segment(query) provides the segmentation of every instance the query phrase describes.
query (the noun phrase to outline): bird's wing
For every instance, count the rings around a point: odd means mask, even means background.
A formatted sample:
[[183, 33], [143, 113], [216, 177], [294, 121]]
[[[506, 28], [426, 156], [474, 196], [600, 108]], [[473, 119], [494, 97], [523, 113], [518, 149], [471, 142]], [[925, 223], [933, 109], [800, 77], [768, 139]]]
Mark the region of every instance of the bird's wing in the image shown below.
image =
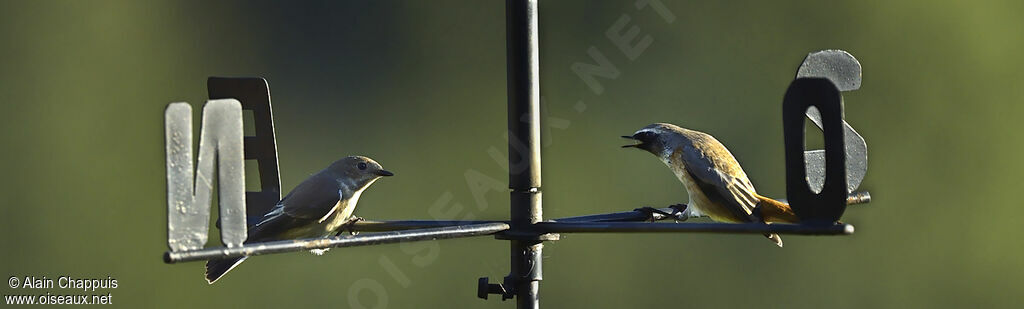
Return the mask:
[[344, 198], [335, 179], [322, 172], [308, 178], [299, 185], [280, 202], [283, 213], [293, 217], [305, 219], [321, 219], [332, 213], [338, 202]]
[[249, 228], [246, 243], [277, 240], [281, 240], [287, 237], [287, 232], [298, 227], [304, 226], [314, 221], [313, 219], [306, 219], [293, 217], [283, 212], [283, 206], [279, 204], [272, 211], [267, 213], [259, 223]]
[[709, 151], [715, 153], [706, 153], [702, 151], [683, 151], [682, 157], [687, 172], [709, 199], [729, 209], [738, 222], [750, 222], [755, 220], [751, 214], [758, 201], [754, 188], [733, 157], [721, 144]]
[[254, 242], [272, 240], [278, 240], [283, 234], [292, 229], [310, 224], [332, 213], [336, 205], [343, 197], [338, 189], [335, 180], [323, 174], [317, 174], [307, 179], [288, 194], [273, 208], [263, 216], [260, 222], [249, 228], [249, 236], [246, 242]]

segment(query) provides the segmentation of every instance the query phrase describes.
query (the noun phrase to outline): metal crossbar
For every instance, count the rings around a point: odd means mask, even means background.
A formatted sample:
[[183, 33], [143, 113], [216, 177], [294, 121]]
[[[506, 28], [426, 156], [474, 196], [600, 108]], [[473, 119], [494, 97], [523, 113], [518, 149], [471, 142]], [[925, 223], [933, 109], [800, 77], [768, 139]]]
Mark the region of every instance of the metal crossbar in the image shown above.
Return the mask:
[[213, 259], [218, 258], [246, 256], [301, 251], [317, 249], [362, 246], [429, 240], [445, 239], [488, 235], [510, 229], [507, 223], [496, 222], [476, 224], [412, 230], [400, 232], [385, 232], [356, 236], [348, 236], [275, 241], [251, 244], [240, 247], [226, 248], [210, 248], [198, 250], [175, 252], [171, 251], [164, 254], [165, 263], [171, 263]]
[[[866, 173], [867, 143], [843, 118], [842, 92], [858, 89], [861, 82], [861, 67], [857, 60], [844, 51], [828, 50], [809, 54], [803, 61], [783, 100], [783, 122], [785, 140], [787, 197], [802, 224], [658, 223], [653, 221], [689, 219], [678, 207], [658, 208], [639, 208], [631, 211], [570, 217], [544, 221], [541, 214], [540, 101], [537, 0], [506, 0], [506, 21], [510, 207], [510, 220], [498, 221], [365, 220], [352, 223], [351, 231], [374, 232], [359, 235], [253, 243], [245, 243], [246, 223], [263, 216], [280, 198], [281, 192], [273, 119], [268, 84], [261, 78], [210, 78], [208, 84], [210, 101], [204, 109], [203, 138], [197, 171], [192, 171], [191, 148], [191, 108], [182, 103], [171, 104], [165, 114], [168, 178], [168, 250], [163, 256], [165, 263], [170, 263], [310, 250], [489, 235], [510, 242], [510, 271], [501, 284], [490, 284], [488, 278], [478, 279], [478, 296], [485, 299], [491, 294], [501, 295], [502, 299], [516, 298], [517, 308], [539, 308], [539, 284], [542, 278], [542, 249], [544, 241], [559, 240], [559, 233], [711, 233], [829, 235], [848, 235], [854, 233], [854, 226], [837, 222], [847, 206], [871, 202], [868, 192], [855, 192]], [[209, 198], [213, 161], [220, 165], [220, 216], [217, 226], [225, 236], [222, 247], [203, 248], [208, 230]], [[224, 192], [225, 188], [237, 190], [245, 175], [236, 170], [243, 159], [257, 160], [261, 186], [259, 192]], [[804, 150], [804, 122], [805, 116], [823, 130], [826, 150]], [[241, 110], [253, 110], [256, 135], [241, 138]]]

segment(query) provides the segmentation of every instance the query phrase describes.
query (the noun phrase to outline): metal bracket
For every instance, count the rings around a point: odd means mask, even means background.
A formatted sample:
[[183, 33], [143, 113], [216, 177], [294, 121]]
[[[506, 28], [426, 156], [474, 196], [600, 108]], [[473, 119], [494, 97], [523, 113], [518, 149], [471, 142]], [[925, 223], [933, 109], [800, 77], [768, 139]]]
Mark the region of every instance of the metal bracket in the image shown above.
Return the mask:
[[515, 294], [515, 292], [507, 289], [504, 284], [489, 284], [489, 278], [485, 277], [478, 278], [478, 287], [477, 296], [482, 299], [487, 299], [490, 294], [502, 295], [502, 301], [513, 298]]

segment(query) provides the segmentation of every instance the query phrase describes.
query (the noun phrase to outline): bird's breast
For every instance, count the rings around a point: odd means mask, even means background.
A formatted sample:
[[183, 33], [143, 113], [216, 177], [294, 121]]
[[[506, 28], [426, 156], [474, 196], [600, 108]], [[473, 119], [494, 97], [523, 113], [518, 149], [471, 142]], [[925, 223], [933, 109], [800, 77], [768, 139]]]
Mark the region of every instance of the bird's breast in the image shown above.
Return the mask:
[[[697, 213], [706, 215], [715, 221], [722, 222], [737, 222], [733, 217], [733, 213], [728, 209], [712, 200], [708, 196], [691, 176], [687, 171], [685, 163], [682, 156], [682, 150], [678, 149], [669, 156], [664, 159], [665, 162], [684, 186], [689, 197], [688, 208], [693, 208]], [[718, 193], [709, 193], [713, 195]]]
[[324, 236], [332, 236], [346, 223], [347, 223], [353, 211], [351, 204], [344, 201], [340, 201], [337, 206], [338, 210], [329, 218], [321, 224], [319, 232]]
[[360, 190], [353, 193], [351, 197], [346, 199], [340, 200], [337, 204], [334, 213], [324, 223], [324, 231], [325, 235], [331, 235], [336, 234], [339, 228], [347, 222], [354, 212], [355, 206], [363, 190]]

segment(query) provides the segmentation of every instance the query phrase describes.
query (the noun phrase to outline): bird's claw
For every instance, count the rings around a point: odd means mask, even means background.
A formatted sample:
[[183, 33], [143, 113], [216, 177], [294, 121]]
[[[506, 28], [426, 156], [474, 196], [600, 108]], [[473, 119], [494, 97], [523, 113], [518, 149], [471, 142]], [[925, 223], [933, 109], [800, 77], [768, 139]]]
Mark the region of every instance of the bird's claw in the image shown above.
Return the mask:
[[354, 236], [359, 234], [359, 232], [353, 229], [356, 222], [365, 221], [365, 219], [361, 217], [355, 216], [353, 216], [350, 220], [346, 228], [350, 234], [350, 235]]
[[342, 233], [347, 231], [351, 236], [355, 236], [359, 234], [359, 232], [354, 230], [354, 224], [361, 221], [365, 221], [365, 219], [357, 216], [353, 216], [346, 222], [338, 232], [336, 236], [341, 236]]

